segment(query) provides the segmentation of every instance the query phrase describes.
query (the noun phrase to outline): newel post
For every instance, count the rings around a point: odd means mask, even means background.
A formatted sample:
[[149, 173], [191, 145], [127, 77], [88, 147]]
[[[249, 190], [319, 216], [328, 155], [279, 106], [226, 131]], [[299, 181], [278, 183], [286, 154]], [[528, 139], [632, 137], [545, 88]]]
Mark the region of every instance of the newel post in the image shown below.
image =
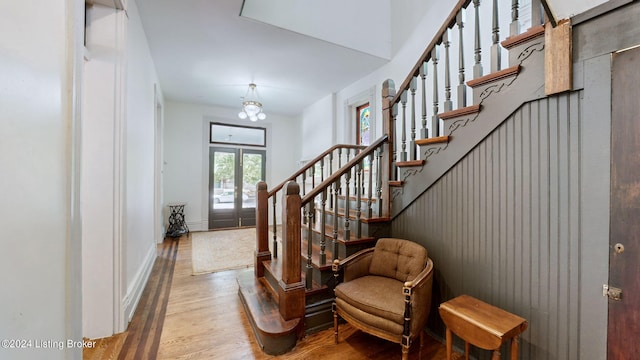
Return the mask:
[[269, 216], [268, 203], [268, 198], [269, 194], [266, 182], [261, 181], [256, 184], [256, 196], [257, 200], [256, 211], [256, 247], [254, 260], [254, 269], [256, 277], [264, 277], [264, 268], [263, 261], [271, 260], [271, 254], [268, 245], [268, 220]]
[[284, 320], [289, 320], [297, 318], [303, 318], [305, 313], [305, 285], [301, 280], [301, 207], [300, 186], [294, 181], [289, 181], [284, 185], [282, 203], [283, 214], [282, 229], [283, 240], [282, 247], [282, 278], [279, 283], [279, 307], [280, 313]]
[[396, 94], [395, 85], [392, 79], [388, 79], [383, 82], [382, 89], [382, 95], [383, 133], [388, 135], [388, 142], [382, 146], [382, 158], [380, 170], [382, 181], [382, 192], [381, 197], [382, 201], [380, 217], [386, 217], [390, 215], [390, 194], [389, 183], [394, 173], [394, 161], [393, 157], [395, 146], [395, 128], [393, 111], [394, 105], [392, 102]]

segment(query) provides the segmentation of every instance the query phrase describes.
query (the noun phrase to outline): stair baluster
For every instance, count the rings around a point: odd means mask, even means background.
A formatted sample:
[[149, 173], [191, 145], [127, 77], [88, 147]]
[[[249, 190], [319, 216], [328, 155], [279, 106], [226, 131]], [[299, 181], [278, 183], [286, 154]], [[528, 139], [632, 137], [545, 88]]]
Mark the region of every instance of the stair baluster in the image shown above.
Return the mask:
[[459, 32], [459, 42], [458, 46], [459, 52], [459, 57], [458, 61], [459, 67], [459, 82], [457, 90], [458, 92], [458, 96], [457, 100], [458, 108], [463, 108], [467, 106], [467, 87], [465, 83], [465, 76], [464, 53], [463, 29], [464, 27], [464, 11], [460, 10], [456, 16], [456, 22]]
[[340, 179], [337, 179], [333, 184], [333, 192], [334, 204], [336, 204], [334, 209], [333, 222], [333, 249], [332, 253], [333, 255], [332, 260], [336, 260], [338, 257], [338, 230], [339, 226], [338, 217], [338, 202], [340, 191]]
[[492, 35], [491, 58], [491, 72], [496, 72], [501, 70], [501, 48], [499, 43], [500, 39], [499, 32], [499, 17], [498, 0], [493, 0], [492, 15]]
[[325, 231], [326, 225], [326, 209], [327, 193], [327, 189], [324, 189], [321, 195], [321, 206], [320, 237], [320, 246], [319, 265], [326, 265], [326, 251], [325, 253], [326, 245]]
[[[333, 166], [334, 158], [333, 153], [332, 151], [329, 155], [329, 175], [333, 174]], [[329, 208], [333, 211], [335, 212], [336, 208], [334, 200], [332, 195], [330, 192], [329, 197]]]
[[[372, 190], [373, 182], [373, 177], [374, 159], [374, 155], [373, 153], [368, 156], [369, 167], [368, 172], [368, 176], [367, 199], [367, 218], [370, 219], [373, 217], [372, 208], [372, 204], [373, 188]], [[378, 167], [378, 173], [380, 172]]]
[[376, 183], [376, 193], [377, 215], [382, 216], [382, 188], [382, 178], [383, 174], [381, 165], [382, 163], [382, 149], [378, 149], [376, 152], [376, 166], [377, 170]]
[[450, 46], [449, 35], [449, 30], [447, 29], [444, 33], [442, 38], [445, 51], [445, 58], [444, 62], [445, 70], [445, 76], [444, 80], [445, 84], [445, 100], [443, 104], [444, 110], [446, 112], [453, 110], [453, 105], [451, 99], [451, 90], [450, 67], [450, 54], [449, 50]]
[[519, 4], [518, 0], [512, 0], [511, 11], [511, 18], [512, 22], [510, 24], [510, 36], [515, 36], [519, 34], [520, 34], [519, 13]]
[[432, 137], [436, 137], [440, 135], [439, 126], [438, 108], [439, 103], [438, 90], [438, 72], [437, 67], [438, 63], [439, 55], [438, 47], [436, 45], [431, 52], [431, 58], [433, 66], [433, 112], [431, 124], [431, 131]]
[[307, 253], [305, 279], [305, 285], [307, 290], [312, 289], [313, 275], [312, 258], [313, 248], [312, 250], [313, 242], [313, 206], [314, 202], [310, 201], [305, 207], [306, 211], [307, 225]]
[[[392, 159], [392, 168], [390, 180], [395, 180], [398, 178], [397, 157], [397, 141], [393, 141], [392, 145], [392, 150], [393, 154]], [[397, 103], [392, 106], [392, 113], [391, 111], [392, 119], [393, 129], [396, 129], [397, 123], [398, 108], [398, 104]]]
[[361, 216], [362, 211], [361, 207], [362, 201], [362, 161], [359, 161], [355, 168], [356, 174], [356, 217], [356, 239], [361, 238], [362, 231]]
[[278, 257], [277, 228], [277, 215], [276, 217], [277, 212], [276, 208], [277, 206], [276, 202], [277, 196], [272, 196], [273, 218], [273, 252], [272, 256], [277, 259]]
[[406, 113], [407, 95], [407, 91], [404, 91], [401, 96], [402, 111], [401, 134], [401, 146], [400, 161], [403, 162], [407, 161], [406, 140]]
[[428, 62], [423, 62], [419, 67], [419, 75], [421, 78], [421, 116], [422, 122], [421, 135], [421, 139], [425, 139], [429, 137], [427, 126], [427, 101], [426, 82], [428, 66]]
[[350, 240], [351, 231], [349, 218], [350, 214], [350, 188], [351, 172], [350, 168], [345, 174], [345, 202], [344, 225], [344, 240]]
[[478, 78], [483, 75], [483, 71], [481, 61], [481, 46], [480, 23], [480, 12], [479, 8], [480, 4], [480, 0], [473, 0], [474, 7], [475, 11], [475, 26], [474, 39], [475, 39], [474, 43], [475, 47], [474, 51], [475, 55], [474, 78]]
[[412, 161], [417, 159], [417, 146], [415, 142], [416, 138], [416, 96], [415, 98], [417, 87], [417, 78], [413, 77], [410, 83], [411, 101], [411, 139], [409, 149], [409, 157]]

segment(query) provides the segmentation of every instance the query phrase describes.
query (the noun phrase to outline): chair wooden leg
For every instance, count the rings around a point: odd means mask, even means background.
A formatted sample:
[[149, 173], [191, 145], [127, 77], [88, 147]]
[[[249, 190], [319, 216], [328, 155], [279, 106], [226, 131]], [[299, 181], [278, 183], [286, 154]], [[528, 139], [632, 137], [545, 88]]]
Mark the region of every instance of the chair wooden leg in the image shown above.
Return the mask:
[[333, 311], [334, 323], [334, 338], [335, 344], [338, 344], [338, 318], [337, 311], [335, 310]]
[[409, 352], [409, 347], [405, 345], [402, 345], [402, 360], [408, 360]]

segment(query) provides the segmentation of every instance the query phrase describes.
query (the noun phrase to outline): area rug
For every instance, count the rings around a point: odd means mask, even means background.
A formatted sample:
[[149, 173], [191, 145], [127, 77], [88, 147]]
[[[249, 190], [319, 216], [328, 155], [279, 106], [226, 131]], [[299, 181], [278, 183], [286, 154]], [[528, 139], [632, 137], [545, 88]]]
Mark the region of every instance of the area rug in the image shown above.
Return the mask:
[[222, 230], [203, 232], [194, 232], [191, 234], [192, 248], [192, 257], [193, 275], [197, 275], [222, 271], [249, 267], [253, 266], [256, 237], [256, 233], [255, 228], [246, 228], [244, 229]]

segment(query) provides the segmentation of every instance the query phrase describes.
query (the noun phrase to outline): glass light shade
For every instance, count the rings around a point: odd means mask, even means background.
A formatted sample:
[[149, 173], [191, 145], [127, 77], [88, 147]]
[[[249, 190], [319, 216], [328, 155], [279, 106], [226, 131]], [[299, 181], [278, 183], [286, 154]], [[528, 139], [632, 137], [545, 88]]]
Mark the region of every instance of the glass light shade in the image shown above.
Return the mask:
[[250, 116], [255, 115], [261, 111], [261, 105], [259, 102], [255, 101], [245, 101], [243, 104], [243, 108], [246, 113]]
[[238, 115], [239, 118], [244, 120], [244, 119], [248, 118], [252, 121], [262, 120], [266, 119], [266, 114], [262, 112], [262, 104], [258, 100], [256, 89], [256, 84], [251, 83], [242, 103], [242, 111]]

